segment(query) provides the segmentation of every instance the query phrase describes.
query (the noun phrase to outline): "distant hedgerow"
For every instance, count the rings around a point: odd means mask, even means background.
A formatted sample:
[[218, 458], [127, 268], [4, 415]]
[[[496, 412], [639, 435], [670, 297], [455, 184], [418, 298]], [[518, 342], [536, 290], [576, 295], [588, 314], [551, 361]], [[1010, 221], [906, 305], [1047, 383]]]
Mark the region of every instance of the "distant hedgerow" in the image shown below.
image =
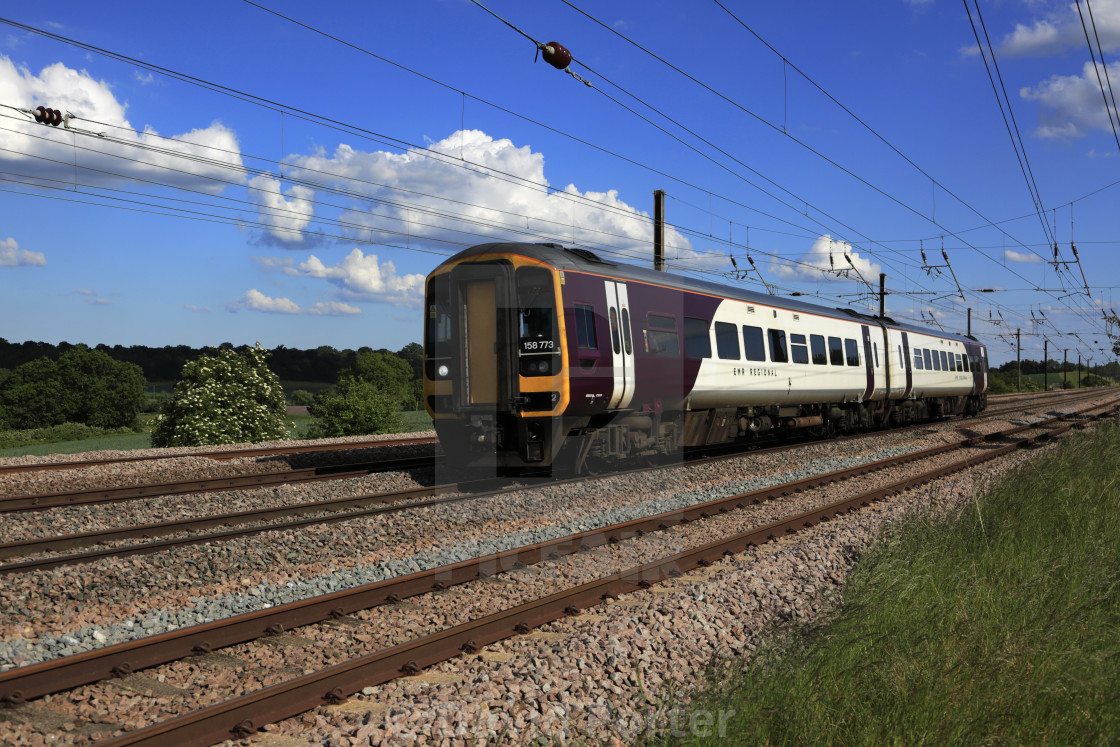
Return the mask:
[[231, 444], [287, 439], [284, 394], [277, 376], [266, 365], [267, 351], [258, 345], [254, 348], [245, 348], [240, 351], [224, 348], [211, 355], [202, 356], [184, 365], [180, 381], [175, 385], [172, 398], [164, 404], [161, 414], [157, 417], [152, 435], [152, 445], [158, 447]]

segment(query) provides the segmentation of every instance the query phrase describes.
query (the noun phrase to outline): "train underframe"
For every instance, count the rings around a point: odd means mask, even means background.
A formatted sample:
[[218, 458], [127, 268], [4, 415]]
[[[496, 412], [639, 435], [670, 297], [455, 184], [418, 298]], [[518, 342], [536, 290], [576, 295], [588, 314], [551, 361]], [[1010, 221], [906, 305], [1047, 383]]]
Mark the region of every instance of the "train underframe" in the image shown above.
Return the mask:
[[684, 448], [773, 440], [801, 435], [824, 438], [876, 428], [905, 426], [912, 423], [976, 414], [986, 408], [986, 395], [961, 395], [916, 399], [816, 404], [728, 407], [655, 413], [616, 413], [589, 417], [525, 418], [497, 410], [474, 412], [464, 419], [434, 421], [447, 458], [457, 467], [491, 469], [496, 473], [547, 471], [578, 474], [609, 468], [628, 461], [679, 456]]

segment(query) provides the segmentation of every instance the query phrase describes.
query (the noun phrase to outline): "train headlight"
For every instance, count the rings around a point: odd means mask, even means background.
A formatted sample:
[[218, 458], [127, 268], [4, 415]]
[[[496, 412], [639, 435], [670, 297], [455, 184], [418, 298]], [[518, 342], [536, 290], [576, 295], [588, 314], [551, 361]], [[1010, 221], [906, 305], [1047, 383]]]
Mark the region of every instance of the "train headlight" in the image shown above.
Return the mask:
[[443, 364], [438, 367], [437, 372], [440, 378], [446, 378], [449, 374], [449, 369], [447, 365]]

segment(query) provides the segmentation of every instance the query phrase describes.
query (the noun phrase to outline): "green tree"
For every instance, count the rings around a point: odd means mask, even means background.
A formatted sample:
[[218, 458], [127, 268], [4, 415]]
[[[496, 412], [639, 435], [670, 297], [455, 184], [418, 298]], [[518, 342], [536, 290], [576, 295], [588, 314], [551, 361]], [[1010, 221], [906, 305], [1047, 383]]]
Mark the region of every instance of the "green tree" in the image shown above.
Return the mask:
[[415, 342], [411, 342], [395, 354], [411, 366], [413, 379], [422, 380], [422, 373], [424, 361], [424, 351], [423, 346]]
[[23, 363], [8, 373], [0, 384], [0, 418], [9, 428], [24, 429], [48, 427], [68, 422], [109, 429], [134, 426], [144, 399], [145, 382], [141, 369], [134, 364], [116, 361], [104, 352], [78, 345], [67, 347], [56, 362], [46, 357]]
[[292, 391], [288, 398], [289, 403], [294, 406], [308, 406], [312, 403], [314, 398], [311, 392], [303, 389], [299, 389]]
[[16, 429], [25, 429], [49, 427], [65, 422], [68, 410], [72, 409], [68, 394], [63, 388], [56, 363], [49, 358], [43, 357], [22, 364], [13, 369], [6, 378], [0, 393], [0, 410], [8, 427]]
[[308, 438], [321, 438], [399, 432], [404, 429], [404, 423], [399, 413], [399, 402], [396, 397], [379, 389], [372, 382], [349, 376], [341, 378], [337, 385], [317, 393], [308, 411], [317, 419], [308, 430]]
[[411, 403], [413, 397], [411, 368], [407, 362], [389, 351], [366, 351], [359, 355], [353, 367], [345, 369], [340, 373], [337, 384], [317, 394], [308, 412], [318, 420], [308, 431], [309, 437], [316, 438], [398, 432], [405, 426], [399, 412], [402, 404]]
[[107, 429], [135, 426], [144, 402], [146, 384], [141, 368], [136, 364], [117, 361], [101, 350], [91, 350], [83, 345], [73, 347], [62, 354], [57, 363], [57, 370], [63, 389], [67, 394], [68, 411], [65, 416], [66, 422], [74, 422]]
[[259, 346], [238, 352], [231, 347], [224, 347], [188, 363], [183, 368], [180, 381], [175, 385], [173, 396], [163, 409], [152, 435], [152, 444], [158, 447], [240, 443], [284, 439], [288, 434], [284, 412], [284, 395], [277, 376], [266, 366], [267, 351]]
[[410, 365], [399, 357], [388, 351], [371, 351], [360, 354], [353, 368], [344, 369], [339, 375], [339, 383], [348, 378], [369, 382], [380, 392], [390, 397], [396, 404], [400, 405], [410, 402], [412, 395], [411, 383], [413, 378]]

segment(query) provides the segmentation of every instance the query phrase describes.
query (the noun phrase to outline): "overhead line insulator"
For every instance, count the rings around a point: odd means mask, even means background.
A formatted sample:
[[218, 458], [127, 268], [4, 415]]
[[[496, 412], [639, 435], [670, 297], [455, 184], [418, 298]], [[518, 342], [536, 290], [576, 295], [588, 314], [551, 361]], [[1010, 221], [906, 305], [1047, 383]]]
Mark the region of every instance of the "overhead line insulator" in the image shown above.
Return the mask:
[[32, 112], [36, 122], [53, 126], [57, 126], [63, 122], [63, 115], [60, 110], [48, 108], [43, 106], [39, 106]]
[[560, 70], [566, 69], [572, 61], [572, 56], [569, 50], [555, 41], [552, 41], [541, 47], [542, 57], [547, 63]]

